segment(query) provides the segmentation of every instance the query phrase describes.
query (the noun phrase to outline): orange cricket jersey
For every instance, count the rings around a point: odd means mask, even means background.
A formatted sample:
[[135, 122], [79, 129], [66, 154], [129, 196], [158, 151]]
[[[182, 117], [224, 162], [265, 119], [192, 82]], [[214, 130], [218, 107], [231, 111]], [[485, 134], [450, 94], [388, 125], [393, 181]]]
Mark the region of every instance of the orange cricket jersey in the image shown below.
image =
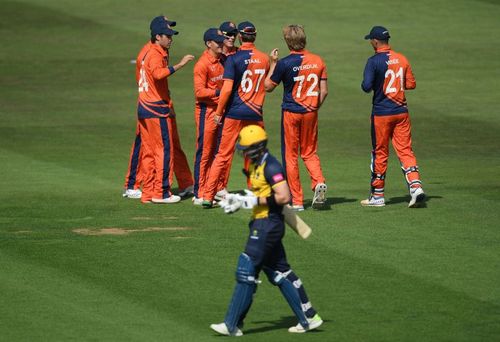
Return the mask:
[[225, 107], [225, 116], [232, 119], [245, 120], [261, 121], [263, 112], [262, 110], [265, 97], [264, 81], [269, 69], [269, 58], [266, 54], [256, 49], [254, 43], [244, 42], [236, 53], [228, 56], [224, 66], [224, 80], [233, 80], [233, 86], [231, 95]]
[[204, 103], [208, 106], [217, 106], [217, 99], [220, 93], [220, 89], [222, 88], [223, 80], [224, 67], [221, 63], [221, 59], [211, 56], [207, 49], [205, 50], [194, 66], [194, 88], [196, 104]]
[[389, 46], [377, 50], [375, 55], [369, 58], [365, 67], [362, 85], [362, 89], [366, 92], [374, 91], [372, 115], [391, 115], [409, 112], [408, 111], [405, 95], [405, 89], [414, 89], [417, 85], [410, 65], [405, 56], [399, 53], [392, 51]]
[[326, 65], [320, 57], [306, 50], [293, 51], [286, 57], [278, 61], [270, 79], [276, 86], [283, 80], [284, 90], [282, 106], [284, 110], [296, 113], [304, 113], [319, 110], [320, 80], [327, 80], [327, 74]]
[[[160, 45], [151, 43], [147, 49], [148, 44], [140, 51], [136, 64], [136, 75], [138, 86], [139, 95], [138, 102], [138, 115], [140, 119], [159, 117], [166, 117], [170, 114], [171, 101], [169, 93], [167, 77], [171, 75], [175, 70], [168, 66], [168, 53]], [[139, 69], [137, 75], [137, 68]]]

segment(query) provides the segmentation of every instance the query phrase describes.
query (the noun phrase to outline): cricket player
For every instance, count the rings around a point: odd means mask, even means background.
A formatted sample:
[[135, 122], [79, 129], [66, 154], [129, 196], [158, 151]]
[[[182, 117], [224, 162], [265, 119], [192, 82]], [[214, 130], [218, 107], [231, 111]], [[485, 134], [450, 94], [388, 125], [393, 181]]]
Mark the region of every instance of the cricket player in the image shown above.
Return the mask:
[[[172, 44], [173, 38], [178, 32], [172, 29], [163, 15], [153, 19], [150, 26], [151, 34], [150, 46], [140, 61], [138, 84], [139, 97], [138, 102], [138, 114], [142, 147], [144, 171], [142, 200], [143, 204], [148, 202], [169, 204], [179, 202], [180, 197], [171, 193], [171, 186], [173, 178], [176, 157], [180, 156], [181, 149], [175, 119], [175, 113], [168, 86], [168, 77], [195, 58], [191, 55], [185, 55], [178, 64], [172, 66], [168, 64], [168, 50]], [[185, 165], [181, 164], [184, 168], [186, 175], [183, 175], [183, 179], [192, 179], [186, 159]]]
[[194, 69], [195, 114], [196, 130], [196, 147], [194, 169], [194, 191], [193, 204], [202, 205], [204, 190], [209, 171], [213, 161], [215, 154], [218, 135], [220, 131], [220, 125], [217, 125], [214, 119], [214, 115], [216, 110], [223, 81], [224, 68], [221, 59], [223, 55], [223, 44], [226, 39], [217, 28], [210, 28], [205, 32], [203, 37], [206, 49], [196, 63]]
[[[140, 128], [139, 119], [137, 121], [135, 138], [132, 145], [130, 154], [128, 167], [125, 179], [125, 189], [123, 193], [123, 197], [134, 198], [141, 198], [142, 194], [140, 187], [143, 182], [145, 165], [151, 165], [153, 162], [153, 155], [146, 155], [146, 162], [144, 159], [143, 146], [140, 133]], [[177, 180], [179, 187], [179, 193], [180, 197], [184, 197], [192, 192], [193, 186], [193, 180], [185, 154], [182, 149], [177, 131], [175, 117], [170, 117], [173, 124], [174, 158], [174, 174]], [[143, 46], [136, 59], [136, 81], [139, 82], [141, 75], [142, 61], [153, 44], [150, 40]], [[176, 26], [176, 22], [168, 20], [167, 16], [158, 16], [150, 23], [150, 30], [157, 23], [165, 20], [169, 28]], [[167, 57], [168, 59], [168, 50], [166, 50]]]
[[311, 207], [319, 209], [325, 204], [327, 187], [317, 152], [318, 128], [318, 110], [323, 103], [328, 93], [327, 76], [326, 66], [321, 57], [306, 50], [306, 36], [302, 25], [289, 25], [283, 28], [284, 39], [290, 51], [288, 56], [279, 60], [278, 49], [274, 49], [270, 55], [271, 62], [270, 71], [265, 81], [265, 90], [271, 93], [279, 83], [283, 82], [284, 91], [283, 95], [281, 128], [282, 150], [282, 159], [292, 196], [292, 209], [299, 211], [304, 210], [303, 201], [303, 192], [301, 184], [298, 160], [299, 152], [311, 179], [311, 189], [314, 193]]
[[367, 93], [373, 91], [371, 122], [372, 154], [371, 163], [371, 188], [369, 197], [361, 202], [361, 206], [370, 206], [379, 207], [385, 205], [384, 190], [390, 139], [400, 161], [402, 170], [408, 186], [410, 197], [408, 207], [412, 208], [422, 206], [425, 199], [425, 194], [422, 188], [417, 161], [412, 149], [411, 132], [411, 124], [404, 91], [416, 88], [416, 82], [410, 64], [405, 56], [392, 50], [389, 44], [390, 35], [388, 30], [381, 26], [374, 26], [366, 37], [375, 51], [374, 55], [368, 59], [364, 71], [364, 75], [361, 87]]
[[227, 186], [229, 170], [231, 166], [233, 155], [238, 134], [243, 127], [252, 124], [257, 124], [263, 126], [263, 106], [265, 95], [264, 80], [269, 68], [269, 60], [267, 55], [257, 49], [254, 44], [257, 33], [255, 26], [251, 22], [245, 21], [238, 25], [238, 35], [241, 45], [239, 50], [228, 57], [224, 65], [224, 81], [214, 119], [216, 123], [222, 125], [222, 135], [216, 156], [211, 168], [203, 197], [203, 208], [212, 208], [219, 181], [222, 177]]
[[224, 42], [223, 49], [223, 55], [226, 57], [235, 53], [239, 50], [237, 46], [235, 46], [235, 41], [238, 34], [238, 30], [236, 26], [233, 22], [229, 21], [227, 21], [222, 23], [219, 27], [219, 29], [225, 37], [226, 38]]
[[[225, 317], [224, 322], [209, 326], [216, 332], [223, 335], [241, 336], [244, 319], [252, 303], [253, 296], [256, 291], [260, 271], [263, 270], [270, 282], [279, 288], [298, 320], [298, 324], [287, 329], [292, 333], [302, 333], [318, 328], [323, 322], [310, 302], [300, 279], [292, 270], [287, 260], [285, 250], [282, 242], [285, 232], [284, 218], [282, 214], [283, 205], [287, 204], [290, 200], [290, 191], [281, 165], [267, 150], [267, 135], [263, 128], [257, 125], [247, 125], [241, 130], [237, 147], [250, 162], [247, 171], [247, 175], [251, 188], [251, 194], [244, 196], [233, 194], [229, 194], [226, 199], [233, 196], [241, 202], [241, 207], [252, 210], [252, 218], [249, 224], [249, 234], [244, 252], [240, 254], [236, 271], [236, 285]], [[226, 213], [232, 212], [224, 208]]]

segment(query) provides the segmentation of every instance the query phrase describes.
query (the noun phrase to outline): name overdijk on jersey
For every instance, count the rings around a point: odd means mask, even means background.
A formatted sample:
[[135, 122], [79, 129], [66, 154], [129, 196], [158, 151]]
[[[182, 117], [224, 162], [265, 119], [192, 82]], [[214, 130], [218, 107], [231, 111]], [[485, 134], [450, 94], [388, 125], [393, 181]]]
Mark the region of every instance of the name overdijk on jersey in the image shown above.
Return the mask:
[[270, 79], [276, 86], [283, 80], [284, 90], [282, 108], [284, 110], [296, 113], [304, 113], [318, 110], [319, 106], [319, 92], [320, 80], [327, 80], [327, 75], [326, 66], [320, 57], [305, 50], [298, 52], [293, 52], [277, 62], [275, 69]]
[[263, 107], [265, 96], [264, 80], [269, 68], [269, 63], [268, 56], [260, 51], [254, 48], [253, 44], [247, 43], [243, 43], [239, 51], [227, 58], [224, 65], [224, 80], [233, 80], [233, 87], [231, 95], [226, 105], [225, 116], [234, 119], [245, 120], [262, 121]]
[[374, 115], [390, 115], [404, 113], [408, 112], [407, 104], [405, 94], [405, 89], [414, 89], [417, 85], [410, 65], [405, 56], [389, 49], [377, 50], [376, 54], [368, 59], [364, 72], [364, 76], [362, 84], [362, 88], [365, 92], [374, 91], [372, 113]]

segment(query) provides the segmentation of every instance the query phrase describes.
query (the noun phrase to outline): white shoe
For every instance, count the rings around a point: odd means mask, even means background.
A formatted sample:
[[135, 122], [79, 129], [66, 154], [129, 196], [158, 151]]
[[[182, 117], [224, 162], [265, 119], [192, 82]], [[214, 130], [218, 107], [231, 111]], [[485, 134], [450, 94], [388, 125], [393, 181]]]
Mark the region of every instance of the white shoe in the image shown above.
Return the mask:
[[142, 191], [139, 189], [125, 189], [122, 195], [125, 198], [137, 199], [141, 198], [142, 194]]
[[410, 193], [411, 199], [408, 205], [409, 208], [414, 208], [421, 207], [423, 204], [426, 196], [422, 188], [420, 187], [416, 187], [418, 188], [412, 188], [410, 189]]
[[211, 324], [210, 327], [213, 330], [222, 335], [231, 336], [243, 336], [243, 335], [242, 331], [238, 328], [236, 328], [236, 331], [232, 334], [229, 332], [227, 327], [225, 323], [223, 322], [224, 323], [216, 324]]
[[309, 326], [306, 330], [300, 323], [295, 326], [289, 328], [288, 331], [291, 333], [304, 333], [311, 330], [315, 329], [322, 325], [323, 321], [320, 316], [317, 314], [312, 318], [307, 318], [308, 324], [309, 322]]
[[167, 204], [176, 203], [180, 201], [181, 199], [179, 196], [175, 195], [171, 195], [170, 197], [161, 199], [156, 198], [152, 198], [152, 202], [154, 203], [161, 204]]
[[179, 189], [178, 196], [183, 197], [190, 196], [188, 195], [193, 195], [194, 187], [193, 185], [190, 186], [184, 189], [180, 190]]
[[326, 201], [326, 197], [327, 185], [323, 183], [318, 183], [315, 188], [314, 195], [312, 202], [312, 207], [315, 209], [321, 208], [325, 203]]
[[385, 201], [384, 197], [377, 197], [371, 196], [370, 198], [363, 200], [360, 202], [362, 206], [375, 207], [380, 207], [385, 206]]
[[215, 194], [214, 199], [219, 201], [224, 199], [227, 194], [229, 194], [229, 193], [225, 188], [219, 191]]
[[202, 205], [203, 201], [203, 198], [193, 197], [192, 200], [193, 204], [196, 205]]
[[301, 212], [299, 211], [304, 211], [304, 206], [302, 205], [291, 205], [290, 208], [294, 211]]

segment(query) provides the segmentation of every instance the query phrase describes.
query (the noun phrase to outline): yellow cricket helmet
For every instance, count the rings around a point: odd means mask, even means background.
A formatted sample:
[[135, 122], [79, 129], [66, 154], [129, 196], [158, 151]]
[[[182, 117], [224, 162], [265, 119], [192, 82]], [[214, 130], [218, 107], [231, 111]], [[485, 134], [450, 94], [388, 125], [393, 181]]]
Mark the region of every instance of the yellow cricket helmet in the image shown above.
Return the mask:
[[241, 130], [239, 134], [239, 139], [236, 148], [242, 151], [245, 156], [255, 161], [266, 150], [267, 142], [267, 135], [264, 129], [257, 125], [248, 125]]

